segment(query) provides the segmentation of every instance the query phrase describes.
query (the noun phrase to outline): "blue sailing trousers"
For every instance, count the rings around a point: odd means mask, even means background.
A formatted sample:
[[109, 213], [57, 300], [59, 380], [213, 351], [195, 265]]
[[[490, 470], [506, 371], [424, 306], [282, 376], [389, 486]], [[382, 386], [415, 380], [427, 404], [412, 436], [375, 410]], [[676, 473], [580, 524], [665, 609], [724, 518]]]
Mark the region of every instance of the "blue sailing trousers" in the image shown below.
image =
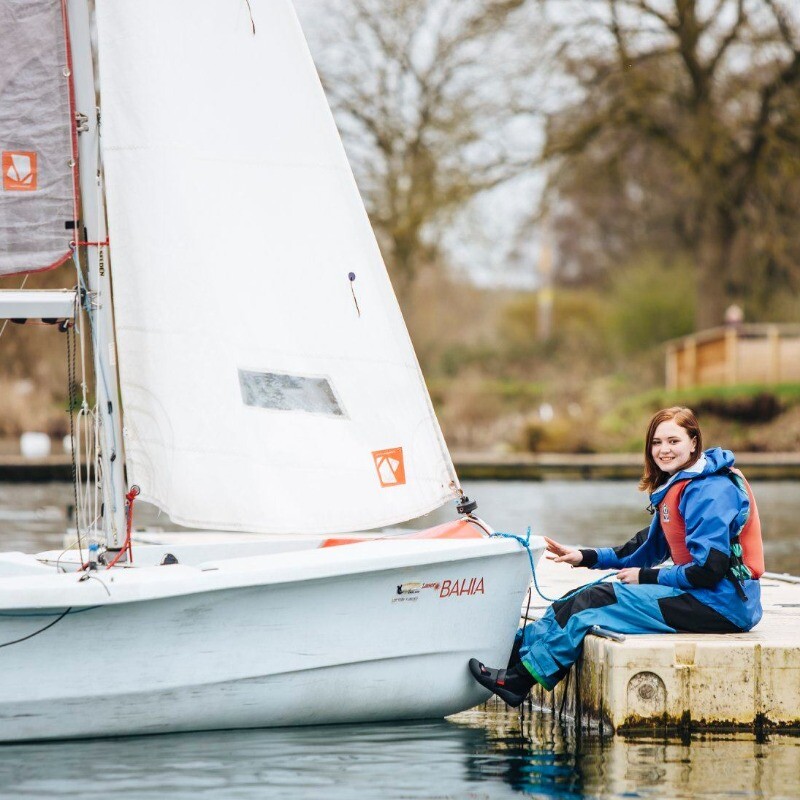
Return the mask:
[[631, 634], [687, 632], [696, 633], [739, 633], [755, 624], [746, 606], [760, 607], [760, 587], [757, 581], [746, 581], [748, 603], [742, 604], [742, 617], [734, 621], [697, 597], [709, 594], [718, 602], [720, 594], [735, 593], [735, 586], [724, 580], [715, 589], [688, 591], [658, 584], [625, 584], [615, 581], [593, 585], [552, 604], [542, 618], [519, 631], [517, 642], [522, 663], [540, 684], [550, 690], [562, 679], [579, 656], [584, 638], [593, 626], [597, 625], [618, 633]]

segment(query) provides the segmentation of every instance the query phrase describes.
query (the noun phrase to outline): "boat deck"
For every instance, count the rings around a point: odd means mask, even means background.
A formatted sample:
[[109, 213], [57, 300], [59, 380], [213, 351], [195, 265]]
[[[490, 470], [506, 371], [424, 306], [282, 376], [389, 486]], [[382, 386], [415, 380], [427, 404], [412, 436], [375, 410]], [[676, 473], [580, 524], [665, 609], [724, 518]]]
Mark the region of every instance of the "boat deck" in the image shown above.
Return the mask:
[[[684, 730], [754, 730], [787, 729], [800, 731], [800, 578], [769, 573], [762, 578], [763, 619], [750, 633], [733, 635], [655, 634], [627, 636], [623, 643], [592, 635], [585, 640], [583, 656], [552, 694], [535, 687], [531, 698], [534, 705], [571, 715], [581, 726], [619, 732], [665, 728]], [[542, 559], [537, 570], [540, 588], [548, 596], [557, 597], [603, 573], [577, 570]], [[548, 605], [533, 590], [529, 618], [538, 618]]]

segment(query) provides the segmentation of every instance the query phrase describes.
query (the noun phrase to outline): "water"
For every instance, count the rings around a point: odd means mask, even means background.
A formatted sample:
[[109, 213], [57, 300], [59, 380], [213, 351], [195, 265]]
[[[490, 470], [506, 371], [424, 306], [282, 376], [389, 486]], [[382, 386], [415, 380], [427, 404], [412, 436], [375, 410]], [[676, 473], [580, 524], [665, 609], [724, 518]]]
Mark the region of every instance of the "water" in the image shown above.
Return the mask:
[[[608, 738], [576, 733], [570, 721], [558, 721], [549, 715], [509, 713], [500, 703], [435, 722], [203, 733], [108, 740], [0, 746], [0, 798], [272, 798], [347, 800], [354, 798], [697, 798], [799, 798], [800, 738], [776, 735], [760, 739], [748, 734], [695, 736], [685, 740], [654, 737]], [[593, 545], [620, 543], [649, 522], [643, 497], [629, 483], [552, 481], [540, 483], [474, 482], [464, 488], [481, 502], [479, 512], [499, 530], [523, 532], [526, 526], [566, 542]], [[73, 489], [68, 484], [0, 485], [0, 549], [32, 551], [60, 548]], [[767, 569], [800, 575], [800, 546], [795, 540], [800, 509], [800, 485], [794, 481], [754, 484], [764, 528]], [[137, 509], [137, 525], [172, 526], [152, 508]], [[429, 516], [430, 523], [449, 517], [448, 511]]]
[[201, 733], [0, 747], [0, 798], [103, 798], [148, 800], [224, 800], [273, 798], [345, 800], [439, 798], [726, 798], [796, 798], [800, 739], [781, 735], [761, 742], [746, 734], [695, 738], [689, 741], [648, 738], [615, 739], [576, 735], [570, 727], [547, 716], [513, 714], [490, 705], [489, 709], [462, 714], [445, 721], [416, 723]]
[[[518, 532], [531, 524], [533, 532], [549, 536], [565, 543], [593, 546], [609, 546], [623, 543], [637, 531], [650, 524], [651, 517], [645, 509], [648, 503], [645, 495], [637, 490], [633, 482], [589, 481], [547, 481], [540, 483], [518, 482], [477, 482], [464, 488], [469, 494], [479, 499], [480, 507], [478, 512], [499, 531]], [[800, 575], [800, 482], [795, 481], [753, 482], [752, 487], [758, 504], [764, 542], [766, 569], [770, 571]]]
[[[594, 546], [608, 546], [622, 543], [650, 522], [645, 496], [636, 489], [633, 481], [565, 481], [517, 482], [478, 481], [464, 484], [465, 493], [479, 501], [478, 514], [498, 530], [523, 534], [529, 524], [534, 533], [546, 535], [566, 543]], [[0, 484], [0, 549], [32, 552], [60, 548], [67, 525], [66, 509], [73, 501], [71, 483]], [[762, 523], [767, 570], [800, 575], [800, 545], [797, 538], [800, 531], [800, 482], [795, 481], [753, 482]], [[137, 527], [156, 526], [171, 529], [176, 527], [155, 509], [140, 502], [136, 507], [135, 523]], [[442, 522], [453, 517], [453, 508], [445, 508], [414, 522], [414, 527]]]

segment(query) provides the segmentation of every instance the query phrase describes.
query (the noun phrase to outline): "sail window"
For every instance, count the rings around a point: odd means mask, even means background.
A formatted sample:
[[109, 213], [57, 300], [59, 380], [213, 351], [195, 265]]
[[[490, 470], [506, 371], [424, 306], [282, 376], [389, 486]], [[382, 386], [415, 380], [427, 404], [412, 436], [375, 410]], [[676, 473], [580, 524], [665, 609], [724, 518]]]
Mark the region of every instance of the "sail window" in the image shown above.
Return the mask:
[[339, 416], [346, 416], [328, 379], [321, 377], [310, 377], [276, 373], [256, 372], [239, 369], [239, 378], [243, 401], [246, 405], [263, 408], [281, 410], [301, 411]]

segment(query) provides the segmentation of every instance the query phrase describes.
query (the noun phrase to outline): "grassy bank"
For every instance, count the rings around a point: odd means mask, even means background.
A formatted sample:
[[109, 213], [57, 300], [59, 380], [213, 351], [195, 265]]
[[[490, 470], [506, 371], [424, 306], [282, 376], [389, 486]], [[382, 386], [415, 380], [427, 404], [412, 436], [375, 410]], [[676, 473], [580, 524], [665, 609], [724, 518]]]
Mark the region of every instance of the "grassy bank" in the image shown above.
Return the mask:
[[620, 378], [616, 386], [602, 385], [590, 380], [586, 392], [563, 395], [557, 388], [540, 383], [498, 383], [494, 381], [438, 382], [432, 386], [432, 392], [447, 440], [454, 449], [500, 453], [615, 453], [640, 452], [645, 424], [656, 410], [673, 405], [690, 406], [699, 415], [708, 447], [718, 445], [745, 452], [791, 452], [800, 450], [800, 383], [771, 386], [702, 387], [679, 392], [654, 389], [638, 393], [626, 392], [626, 382]]

